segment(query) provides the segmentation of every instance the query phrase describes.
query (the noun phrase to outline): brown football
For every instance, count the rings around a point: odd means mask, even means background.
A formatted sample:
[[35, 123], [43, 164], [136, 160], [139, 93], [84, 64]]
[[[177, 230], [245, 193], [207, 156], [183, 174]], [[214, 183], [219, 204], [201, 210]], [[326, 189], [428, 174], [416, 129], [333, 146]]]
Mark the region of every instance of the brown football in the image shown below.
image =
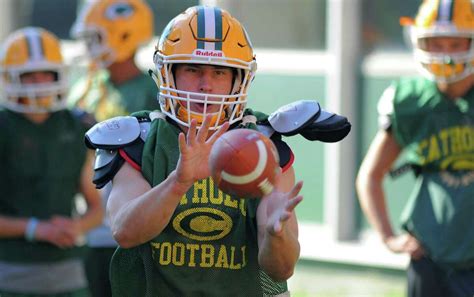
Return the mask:
[[229, 194], [235, 195], [239, 198], [259, 198], [267, 194], [273, 190], [274, 185], [277, 172], [280, 170], [278, 153], [276, 147], [270, 139], [258, 131], [247, 129], [236, 129], [224, 133], [214, 144], [211, 150], [209, 162], [212, 177], [220, 189]]

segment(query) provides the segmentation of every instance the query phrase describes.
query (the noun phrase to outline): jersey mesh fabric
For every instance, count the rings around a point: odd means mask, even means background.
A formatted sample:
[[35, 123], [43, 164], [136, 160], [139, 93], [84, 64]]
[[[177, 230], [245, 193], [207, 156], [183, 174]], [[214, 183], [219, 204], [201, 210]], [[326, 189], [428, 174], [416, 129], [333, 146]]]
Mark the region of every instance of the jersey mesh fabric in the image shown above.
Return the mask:
[[[39, 219], [48, 219], [55, 215], [70, 217], [74, 211], [74, 198], [77, 191], [82, 169], [86, 156], [86, 150], [83, 144], [83, 136], [87, 128], [71, 112], [66, 110], [55, 112], [43, 124], [33, 124], [22, 115], [4, 109], [0, 114], [2, 125], [0, 132], [0, 158], [2, 166], [9, 169], [0, 171], [0, 214], [15, 217], [35, 217]], [[23, 238], [2, 238], [0, 242], [0, 259], [4, 261], [21, 262], [39, 262], [56, 261], [73, 257], [79, 253], [80, 249], [62, 249], [43, 242], [28, 242]]]
[[[239, 273], [231, 269], [216, 268], [218, 264], [206, 270], [200, 267], [198, 263], [193, 267], [192, 261], [187, 263], [188, 267], [183, 269], [174, 265], [164, 274], [156, 273], [156, 269], [163, 269], [162, 255], [156, 247], [163, 246], [172, 242], [160, 235], [157, 241], [153, 240], [150, 244], [127, 250], [119, 249], [114, 256], [112, 264], [112, 284], [114, 296], [128, 296], [132, 291], [126, 288], [132, 287], [148, 296], [154, 296], [158, 293], [173, 296], [243, 296], [273, 296], [287, 291], [286, 282], [277, 283], [256, 267], [253, 268], [249, 265], [257, 265], [257, 250], [248, 253], [246, 263], [250, 263]], [[142, 172], [147, 180], [153, 185], [160, 183], [175, 168], [179, 155], [176, 151], [178, 130], [176, 126], [172, 125], [165, 121], [161, 120], [153, 122], [149, 134], [157, 136], [146, 141], [142, 160]], [[256, 224], [255, 217], [258, 200], [249, 200], [246, 210], [248, 217], [252, 222], [243, 225], [252, 226], [253, 230], [242, 231], [253, 235], [249, 247], [256, 247]], [[128, 267], [124, 270], [130, 272], [130, 267], [140, 271], [134, 284], [130, 284], [126, 273], [120, 271], [120, 267]], [[211, 245], [212, 241], [204, 240], [198, 247], [212, 249]], [[168, 230], [167, 235], [172, 237], [183, 236], [172, 230]], [[222, 286], [222, 284], [228, 284], [229, 277], [234, 279], [233, 288]], [[186, 240], [182, 242], [175, 242], [172, 248], [186, 246]], [[188, 193], [188, 202], [196, 188], [201, 187], [196, 184]], [[196, 219], [193, 224], [198, 224], [213, 223], [212, 219], [207, 218], [205, 222], [197, 223]], [[190, 240], [187, 245], [198, 249], [197, 244]], [[197, 216], [197, 221], [206, 215], [213, 216], [205, 212]], [[208, 179], [201, 182], [208, 185], [207, 190], [212, 180]], [[222, 245], [220, 250], [214, 250], [223, 257]], [[238, 260], [235, 250], [231, 257], [236, 256], [234, 260]], [[174, 229], [171, 222], [167, 228]], [[214, 214], [222, 212], [213, 209]], [[225, 267], [225, 261], [220, 258], [221, 262]], [[197, 271], [189, 274], [189, 269]], [[191, 208], [180, 213], [194, 210]], [[236, 263], [235, 267], [243, 267]], [[188, 279], [191, 274], [193, 278]], [[124, 282], [129, 284], [124, 286]]]
[[401, 218], [404, 228], [422, 242], [432, 259], [438, 263], [457, 268], [474, 267], [474, 228], [464, 228], [464, 226], [473, 226], [474, 194], [474, 88], [464, 96], [453, 101], [445, 97], [438, 90], [434, 83], [423, 78], [415, 79], [404, 79], [394, 84], [393, 112], [390, 116], [392, 131], [398, 144], [403, 148], [408, 162], [422, 168]]

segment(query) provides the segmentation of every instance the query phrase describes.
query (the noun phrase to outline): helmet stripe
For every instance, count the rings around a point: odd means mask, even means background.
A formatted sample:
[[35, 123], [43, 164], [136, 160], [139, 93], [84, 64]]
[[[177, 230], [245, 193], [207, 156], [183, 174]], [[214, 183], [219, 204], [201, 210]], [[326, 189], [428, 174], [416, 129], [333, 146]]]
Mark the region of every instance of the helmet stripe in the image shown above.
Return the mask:
[[32, 29], [27, 29], [23, 32], [25, 32], [25, 36], [28, 49], [28, 53], [32, 61], [40, 61], [44, 59], [44, 50], [41, 36], [38, 30], [31, 28]]
[[438, 15], [438, 19], [437, 17], [438, 22], [450, 22], [452, 19], [453, 15], [453, 11], [454, 1], [452, 0], [440, 0], [439, 4]]
[[[198, 28], [198, 35], [197, 48], [201, 49], [212, 50], [222, 50], [222, 42], [220, 41], [222, 38], [222, 13], [219, 8], [211, 7], [198, 7], [198, 18], [197, 22]], [[207, 40], [220, 40], [218, 41], [205, 41]]]
[[197, 27], [198, 34], [197, 47], [199, 49], [204, 49], [204, 43], [203, 39], [205, 38], [205, 20], [204, 7], [200, 7], [198, 8]]
[[[205, 38], [207, 39], [211, 39], [211, 40], [215, 39], [215, 23], [214, 8], [209, 7], [205, 7], [204, 9], [205, 21]], [[214, 44], [214, 42], [205, 42], [205, 49], [208, 50], [213, 50], [215, 49]]]
[[214, 7], [215, 21], [215, 39], [220, 41], [215, 42], [215, 49], [218, 50], [222, 50], [222, 13], [221, 9], [216, 7], [215, 9]]

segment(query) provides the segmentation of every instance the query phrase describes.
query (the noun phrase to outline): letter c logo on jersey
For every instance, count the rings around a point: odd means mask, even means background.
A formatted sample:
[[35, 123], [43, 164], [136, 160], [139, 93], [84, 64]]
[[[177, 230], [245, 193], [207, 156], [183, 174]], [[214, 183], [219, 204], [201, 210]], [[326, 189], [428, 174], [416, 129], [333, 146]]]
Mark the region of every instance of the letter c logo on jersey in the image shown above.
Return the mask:
[[195, 208], [186, 210], [177, 215], [173, 221], [173, 226], [176, 231], [184, 236], [194, 240], [203, 241], [217, 240], [224, 237], [231, 231], [233, 223], [230, 217], [225, 213], [216, 209], [203, 207], [201, 208]]

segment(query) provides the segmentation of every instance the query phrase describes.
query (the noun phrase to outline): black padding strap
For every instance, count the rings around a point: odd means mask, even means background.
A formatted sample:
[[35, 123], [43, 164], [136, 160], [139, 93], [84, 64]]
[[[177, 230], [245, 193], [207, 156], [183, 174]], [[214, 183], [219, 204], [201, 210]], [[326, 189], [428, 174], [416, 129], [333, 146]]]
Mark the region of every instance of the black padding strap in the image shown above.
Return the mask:
[[314, 122], [304, 128], [300, 133], [303, 137], [311, 141], [315, 141], [316, 140], [330, 143], [339, 141], [346, 137], [349, 133], [351, 129], [351, 125], [346, 117], [334, 114], [332, 116], [320, 122]]
[[93, 180], [93, 182], [96, 186], [96, 188], [100, 189], [104, 187], [108, 182], [112, 180], [125, 161], [119, 154], [116, 154], [116, 155], [112, 161], [110, 162], [105, 166], [95, 170]]
[[285, 168], [292, 159], [293, 154], [292, 153], [291, 149], [286, 142], [283, 141], [281, 135], [277, 133], [274, 133], [271, 138], [270, 138], [276, 147], [279, 155], [279, 160], [280, 164], [279, 164], [281, 168]]

